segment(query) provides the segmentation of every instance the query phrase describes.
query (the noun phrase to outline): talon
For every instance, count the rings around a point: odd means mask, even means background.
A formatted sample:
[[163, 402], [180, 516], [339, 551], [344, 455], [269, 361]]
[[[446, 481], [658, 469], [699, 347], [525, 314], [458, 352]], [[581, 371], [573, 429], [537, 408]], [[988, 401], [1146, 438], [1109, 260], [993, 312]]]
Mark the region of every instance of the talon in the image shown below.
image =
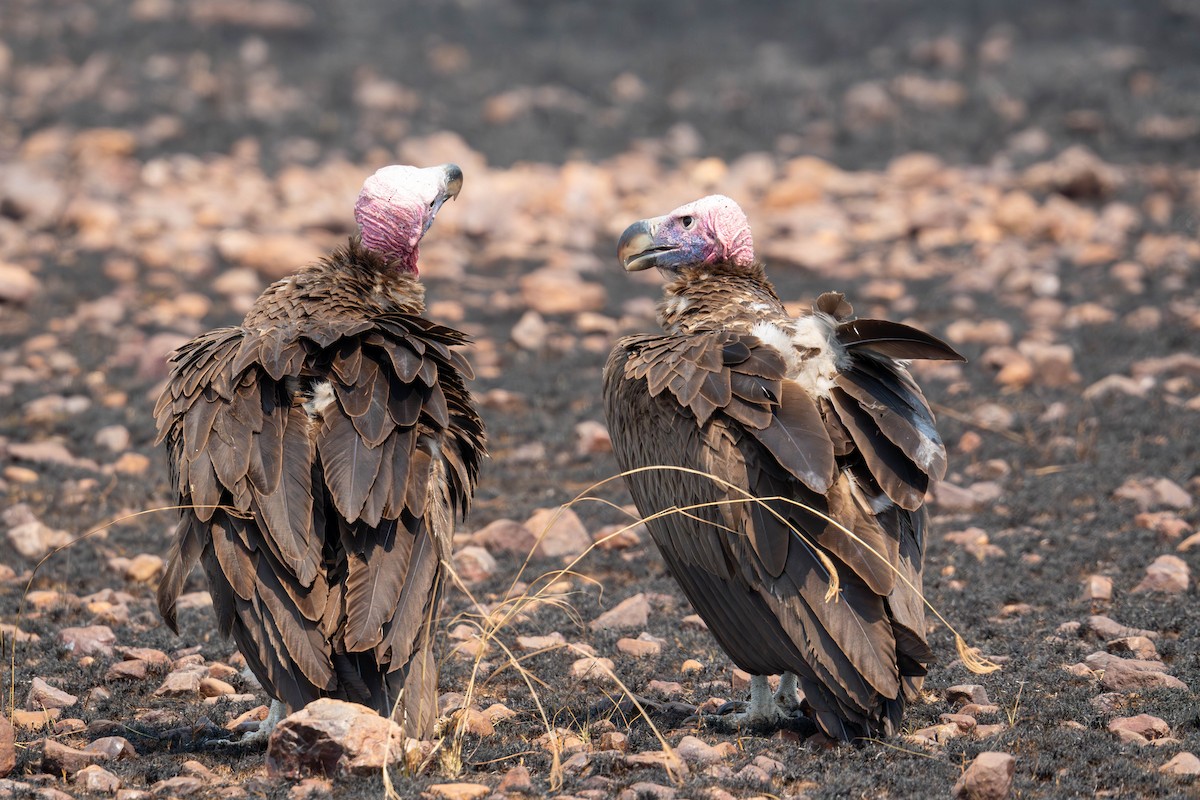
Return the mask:
[[272, 700], [267, 716], [259, 723], [242, 723], [233, 733], [251, 725], [255, 726], [247, 730], [238, 738], [215, 739], [214, 743], [222, 747], [265, 745], [276, 725], [287, 715], [283, 704], [276, 700]]
[[745, 712], [749, 705], [746, 701], [736, 700], [726, 701], [711, 714], [722, 717], [726, 715]]
[[797, 676], [793, 673], [784, 672], [781, 676], [779, 687], [774, 696], [775, 704], [790, 718], [804, 713], [805, 703], [803, 695], [799, 692]]
[[715, 713], [703, 716], [703, 720], [717, 729], [727, 732], [740, 729], [759, 730], [775, 729], [784, 725], [790, 718], [777, 704], [775, 698], [771, 693], [766, 675], [755, 675], [751, 681], [751, 698], [749, 702], [734, 700], [728, 701], [718, 708]]

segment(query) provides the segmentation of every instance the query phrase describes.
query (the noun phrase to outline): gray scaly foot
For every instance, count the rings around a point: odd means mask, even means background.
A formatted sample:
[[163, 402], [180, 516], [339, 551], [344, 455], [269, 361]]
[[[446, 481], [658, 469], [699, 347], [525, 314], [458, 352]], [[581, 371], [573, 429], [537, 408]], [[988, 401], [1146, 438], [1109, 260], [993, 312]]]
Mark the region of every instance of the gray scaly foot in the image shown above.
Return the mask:
[[[717, 714], [704, 716], [703, 721], [717, 728], [725, 730], [748, 729], [769, 729], [778, 727], [790, 717], [780, 708], [771, 692], [767, 676], [757, 675], [751, 677], [751, 699], [744, 711], [737, 713], [727, 713], [743, 704], [727, 703]], [[794, 676], [792, 676], [792, 688], [794, 693]]]
[[279, 722], [286, 716], [286, 710], [283, 704], [277, 700], [272, 700], [267, 716], [260, 722], [257, 729], [246, 732], [239, 739], [217, 740], [220, 745], [228, 746], [265, 745], [271, 733]]

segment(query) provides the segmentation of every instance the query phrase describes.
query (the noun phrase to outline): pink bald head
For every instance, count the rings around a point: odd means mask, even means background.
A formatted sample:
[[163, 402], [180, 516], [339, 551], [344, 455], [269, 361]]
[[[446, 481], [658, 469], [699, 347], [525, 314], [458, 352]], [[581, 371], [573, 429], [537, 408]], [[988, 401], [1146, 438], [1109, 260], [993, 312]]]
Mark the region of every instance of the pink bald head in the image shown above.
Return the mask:
[[752, 234], [747, 217], [736, 202], [724, 195], [711, 195], [681, 206], [666, 215], [633, 223], [623, 234], [618, 245], [618, 257], [627, 271], [636, 271], [654, 266], [666, 270], [676, 270], [682, 267], [724, 263], [747, 267], [755, 262]]
[[397, 263], [401, 270], [416, 273], [420, 241], [431, 225], [443, 203], [459, 193], [463, 178], [461, 169], [452, 164], [429, 168], [395, 165], [382, 168], [365, 181], [355, 206], [355, 217], [360, 227], [363, 246]]

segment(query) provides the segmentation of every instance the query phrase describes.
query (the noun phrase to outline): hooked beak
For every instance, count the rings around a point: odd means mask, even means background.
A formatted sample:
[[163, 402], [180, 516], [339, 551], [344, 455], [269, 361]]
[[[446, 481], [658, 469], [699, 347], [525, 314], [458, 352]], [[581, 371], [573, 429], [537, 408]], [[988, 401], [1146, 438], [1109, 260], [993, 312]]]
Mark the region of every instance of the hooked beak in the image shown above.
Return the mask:
[[658, 266], [659, 257], [676, 249], [674, 246], [658, 244], [656, 236], [662, 218], [652, 218], [638, 221], [629, 226], [620, 237], [618, 244], [618, 258], [623, 268], [628, 272], [639, 271]]
[[456, 198], [460, 193], [463, 183], [463, 171], [456, 165], [451, 163], [442, 166], [444, 177], [444, 187], [441, 193], [434, 201], [425, 221], [423, 233], [428, 231], [441, 208], [447, 200]]
[[443, 166], [446, 187], [445, 192], [445, 199], [455, 199], [459, 194], [463, 184], [463, 173], [460, 167], [452, 163]]

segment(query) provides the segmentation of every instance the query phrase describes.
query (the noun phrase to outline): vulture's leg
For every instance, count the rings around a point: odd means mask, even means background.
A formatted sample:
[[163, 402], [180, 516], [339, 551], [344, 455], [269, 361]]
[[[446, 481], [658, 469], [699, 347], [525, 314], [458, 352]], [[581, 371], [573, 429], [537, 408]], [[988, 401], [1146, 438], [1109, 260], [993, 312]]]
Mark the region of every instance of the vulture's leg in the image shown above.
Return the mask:
[[795, 673], [784, 672], [781, 676], [779, 687], [774, 696], [775, 703], [784, 714], [795, 715], [802, 712], [802, 698], [798, 691], [798, 679]]
[[282, 702], [273, 699], [267, 715], [259, 724], [257, 729], [246, 732], [239, 739], [219, 740], [219, 744], [236, 746], [265, 744], [274, 728], [286, 715], [286, 708]]
[[756, 675], [751, 677], [751, 696], [749, 708], [742, 716], [740, 723], [744, 726], [766, 726], [778, 724], [783, 715], [769, 686], [768, 676], [762, 675]]
[[[789, 717], [776, 703], [776, 697], [772, 694], [767, 675], [756, 675], [751, 677], [751, 696], [748, 706], [742, 703], [734, 702], [727, 703], [713, 715], [705, 715], [704, 721], [723, 729], [750, 728], [776, 728]], [[734, 709], [745, 706], [745, 710], [740, 713], [731, 713]], [[795, 676], [792, 676], [794, 693]], [[784, 685], [781, 680], [781, 690]]]

